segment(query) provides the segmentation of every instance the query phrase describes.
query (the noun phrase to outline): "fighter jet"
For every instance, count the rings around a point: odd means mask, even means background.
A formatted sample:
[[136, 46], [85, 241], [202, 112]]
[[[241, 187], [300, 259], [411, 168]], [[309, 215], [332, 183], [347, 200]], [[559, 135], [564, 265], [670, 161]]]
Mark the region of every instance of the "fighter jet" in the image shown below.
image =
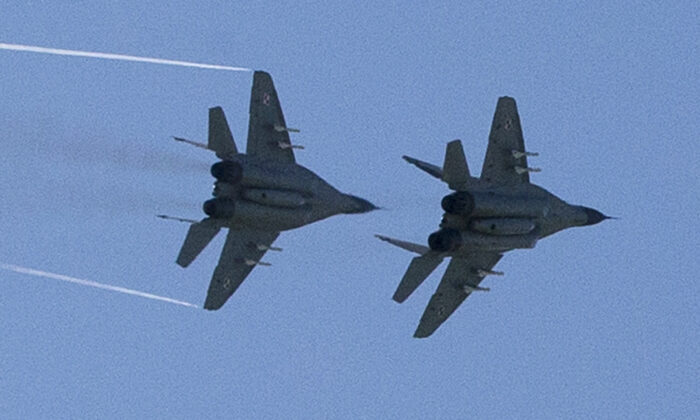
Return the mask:
[[493, 269], [506, 251], [533, 248], [540, 239], [570, 227], [594, 225], [609, 217], [591, 208], [567, 203], [543, 188], [530, 183], [530, 173], [540, 169], [528, 167], [527, 158], [538, 154], [526, 151], [515, 100], [509, 97], [501, 97], [498, 101], [489, 137], [489, 142], [480, 178], [471, 176], [460, 140], [448, 142], [443, 168], [405, 155], [405, 160], [446, 183], [453, 192], [442, 199], [441, 204], [444, 214], [438, 230], [428, 237], [428, 247], [379, 235], [378, 238], [419, 255], [412, 260], [393, 297], [396, 302], [403, 303], [445, 258], [452, 258], [435, 293], [430, 300], [413, 337], [422, 338], [432, 335], [471, 293], [490, 291], [479, 285], [486, 276], [504, 274]]
[[289, 133], [298, 130], [287, 127], [272, 79], [268, 73], [256, 70], [253, 81], [246, 154], [239, 153], [222, 109], [218, 107], [209, 109], [208, 144], [176, 137], [180, 141], [213, 151], [220, 160], [211, 167], [211, 174], [215, 179], [212, 198], [204, 202], [203, 210], [207, 217], [199, 221], [163, 216], [158, 217], [189, 222], [191, 225], [176, 261], [178, 265], [187, 268], [222, 228], [229, 228], [226, 240], [209, 286], [204, 308], [210, 310], [218, 310], [237, 289], [255, 266], [269, 264], [260, 260], [267, 251], [282, 251], [271, 245], [282, 231], [293, 229], [338, 214], [366, 213], [377, 208], [367, 200], [340, 192], [314, 173], [295, 162], [293, 149], [302, 147], [291, 143]]

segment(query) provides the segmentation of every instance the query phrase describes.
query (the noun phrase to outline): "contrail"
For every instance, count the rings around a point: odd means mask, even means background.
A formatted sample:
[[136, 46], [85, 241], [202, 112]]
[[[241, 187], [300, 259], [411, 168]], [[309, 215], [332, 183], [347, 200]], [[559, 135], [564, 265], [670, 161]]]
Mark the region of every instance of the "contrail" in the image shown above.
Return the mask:
[[194, 308], [199, 308], [196, 305], [186, 302], [178, 300], [122, 287], [109, 285], [88, 280], [29, 268], [10, 264], [0, 263], [0, 268], [6, 270], [29, 275], [53, 279], [64, 281], [97, 288], [123, 293], [166, 302]]
[[44, 47], [16, 44], [0, 43], [0, 49], [15, 51], [33, 52], [38, 53], [58, 55], [95, 58], [103, 59], [129, 61], [168, 65], [230, 71], [241, 71], [250, 72], [252, 69], [241, 67], [235, 67], [202, 63], [164, 59], [159, 58], [143, 57], [128, 55], [84, 51], [63, 49], [49, 48]]

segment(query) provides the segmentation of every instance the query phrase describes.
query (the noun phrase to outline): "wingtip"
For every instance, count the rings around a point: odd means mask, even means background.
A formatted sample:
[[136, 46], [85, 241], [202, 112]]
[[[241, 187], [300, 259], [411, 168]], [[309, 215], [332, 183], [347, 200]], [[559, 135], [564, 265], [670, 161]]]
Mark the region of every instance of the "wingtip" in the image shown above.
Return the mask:
[[437, 166], [406, 155], [401, 157], [407, 162], [411, 164], [424, 171], [430, 175], [436, 178], [441, 179], [443, 174], [441, 168]]
[[500, 102], [502, 101], [507, 102], [507, 101], [515, 103], [515, 99], [513, 97], [509, 96], [502, 96], [497, 100]]
[[215, 304], [207, 301], [202, 308], [208, 311], [216, 311], [220, 309], [223, 305], [224, 304]]
[[398, 290], [392, 297], [392, 300], [400, 304], [406, 301], [408, 297], [409, 296], [403, 296], [398, 294]]
[[414, 333], [413, 337], [415, 338], [422, 339], [429, 337], [431, 334], [427, 334], [424, 332], [417, 329]]
[[396, 239], [384, 235], [378, 234], [374, 234], [374, 238], [375, 237], [380, 240], [395, 245]]

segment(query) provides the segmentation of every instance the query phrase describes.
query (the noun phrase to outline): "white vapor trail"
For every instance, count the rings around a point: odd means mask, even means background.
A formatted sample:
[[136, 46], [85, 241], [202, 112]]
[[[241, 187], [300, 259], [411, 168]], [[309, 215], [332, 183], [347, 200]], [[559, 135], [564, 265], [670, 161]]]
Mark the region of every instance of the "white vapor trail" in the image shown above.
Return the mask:
[[43, 47], [17, 44], [0, 43], [0, 49], [7, 50], [39, 53], [68, 56], [96, 58], [103, 59], [129, 61], [158, 64], [219, 70], [234, 71], [241, 71], [250, 72], [252, 69], [240, 67], [235, 67], [175, 60], [127, 55], [109, 53], [91, 52], [75, 50], [61, 49]]
[[64, 281], [81, 285], [93, 287], [111, 291], [133, 295], [150, 299], [157, 300], [194, 308], [199, 308], [196, 305], [186, 302], [135, 290], [96, 282], [89, 280], [43, 271], [25, 267], [10, 264], [0, 263], [0, 268], [6, 270], [29, 275]]

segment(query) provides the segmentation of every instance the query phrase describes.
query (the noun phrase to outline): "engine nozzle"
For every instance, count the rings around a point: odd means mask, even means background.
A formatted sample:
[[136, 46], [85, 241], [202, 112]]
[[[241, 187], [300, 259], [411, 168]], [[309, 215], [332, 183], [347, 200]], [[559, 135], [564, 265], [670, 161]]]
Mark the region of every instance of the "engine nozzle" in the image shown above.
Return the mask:
[[239, 182], [242, 178], [243, 170], [240, 164], [236, 162], [230, 161], [221, 161], [213, 164], [210, 171], [211, 175], [219, 181], [230, 184], [235, 184]]
[[474, 197], [469, 192], [457, 192], [446, 196], [442, 199], [441, 204], [442, 207], [445, 212], [450, 214], [467, 215], [471, 214], [474, 209], [475, 203]]
[[428, 243], [431, 250], [439, 252], [450, 252], [455, 251], [462, 246], [462, 235], [457, 229], [442, 229], [431, 234], [428, 239]]
[[213, 218], [218, 219], [224, 219], [233, 217], [235, 210], [235, 203], [232, 199], [219, 198], [216, 198], [205, 201], [203, 205], [203, 209], [204, 213]]

